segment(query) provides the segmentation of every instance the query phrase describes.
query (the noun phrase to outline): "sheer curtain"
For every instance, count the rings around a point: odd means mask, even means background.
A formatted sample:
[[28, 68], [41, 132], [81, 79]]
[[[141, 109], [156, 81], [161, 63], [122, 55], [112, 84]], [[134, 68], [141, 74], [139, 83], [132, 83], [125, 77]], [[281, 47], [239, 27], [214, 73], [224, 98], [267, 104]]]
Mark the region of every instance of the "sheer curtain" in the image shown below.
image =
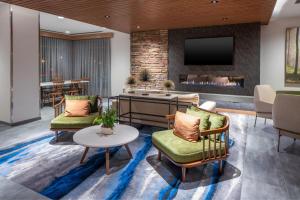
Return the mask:
[[91, 94], [99, 94], [103, 97], [108, 97], [111, 93], [111, 48], [110, 39], [92, 39], [94, 40], [89, 40], [73, 41], [73, 62], [74, 66], [73, 73], [75, 79], [79, 79], [82, 77], [90, 77], [89, 92]]
[[47, 37], [40, 37], [40, 47], [41, 65], [41, 69], [40, 80], [43, 82], [51, 81], [53, 77], [58, 76], [62, 77], [64, 80], [68, 80], [72, 79], [73, 69], [73, 55], [72, 53], [73, 49], [73, 45], [72, 41], [53, 38]]
[[58, 39], [47, 37], [40, 37], [41, 70], [40, 79], [42, 82], [51, 81], [54, 76], [60, 76], [65, 80], [80, 79], [84, 77], [90, 78], [89, 89], [89, 94], [96, 94], [105, 97], [110, 96], [111, 92], [111, 43], [109, 38], [102, 39], [98, 39], [74, 41]]

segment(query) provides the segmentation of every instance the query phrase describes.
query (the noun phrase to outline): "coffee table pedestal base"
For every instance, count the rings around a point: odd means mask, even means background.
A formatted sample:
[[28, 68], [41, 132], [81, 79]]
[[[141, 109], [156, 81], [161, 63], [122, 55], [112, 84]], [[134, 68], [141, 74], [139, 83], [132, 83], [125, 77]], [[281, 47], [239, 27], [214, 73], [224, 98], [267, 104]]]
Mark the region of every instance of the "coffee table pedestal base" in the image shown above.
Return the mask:
[[[110, 173], [110, 163], [109, 161], [110, 157], [109, 152], [109, 148], [105, 148], [105, 158], [106, 174], [109, 175]], [[81, 164], [83, 163], [85, 158], [88, 152], [89, 148], [90, 147], [86, 147], [82, 156], [80, 163]], [[128, 145], [129, 144], [126, 144], [124, 145], [130, 157], [131, 158], [132, 158], [132, 154]]]

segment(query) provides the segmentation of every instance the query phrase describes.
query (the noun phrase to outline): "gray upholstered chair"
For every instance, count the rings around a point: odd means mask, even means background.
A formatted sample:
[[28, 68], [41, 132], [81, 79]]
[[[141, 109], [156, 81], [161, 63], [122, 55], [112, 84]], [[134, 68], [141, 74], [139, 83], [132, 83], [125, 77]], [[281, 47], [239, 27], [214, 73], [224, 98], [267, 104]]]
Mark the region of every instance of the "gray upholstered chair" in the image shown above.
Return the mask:
[[280, 141], [280, 137], [283, 135], [289, 137], [294, 138], [294, 142], [296, 139], [300, 139], [300, 95], [278, 94], [277, 94], [273, 107], [273, 125], [278, 131], [278, 144], [277, 151], [279, 152]]
[[266, 119], [272, 119], [272, 107], [276, 96], [276, 92], [273, 90], [271, 86], [267, 85], [256, 85], [254, 91], [254, 100], [256, 115], [255, 119], [254, 128], [256, 125], [257, 117], [260, 117], [265, 118], [265, 125], [266, 123]]

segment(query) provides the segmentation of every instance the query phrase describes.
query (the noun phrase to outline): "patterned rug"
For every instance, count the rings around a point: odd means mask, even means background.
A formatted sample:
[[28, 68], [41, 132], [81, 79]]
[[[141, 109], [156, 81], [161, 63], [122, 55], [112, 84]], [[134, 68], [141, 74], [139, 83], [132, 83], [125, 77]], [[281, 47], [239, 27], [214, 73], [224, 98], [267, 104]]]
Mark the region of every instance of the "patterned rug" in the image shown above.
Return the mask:
[[129, 144], [134, 159], [130, 159], [125, 147], [116, 147], [110, 149], [111, 159], [111, 175], [105, 175], [105, 153], [104, 149], [91, 149], [88, 154], [84, 164], [79, 164], [84, 148], [72, 142], [72, 134], [68, 133], [62, 133], [59, 137], [60, 142], [55, 143], [52, 132], [45, 136], [0, 150], [0, 174], [13, 181], [21, 184], [51, 199], [157, 199], [239, 199], [241, 187], [241, 173], [243, 166], [244, 145], [245, 137], [243, 133], [243, 126], [237, 125], [231, 126], [230, 139], [231, 146], [230, 151], [230, 156], [224, 164], [224, 173], [220, 176], [218, 173], [218, 163], [207, 164], [196, 168], [189, 169], [187, 173], [187, 181], [183, 183], [180, 181], [181, 169], [175, 166], [164, 157], [161, 163], [157, 159], [157, 151], [152, 145], [151, 138], [151, 134], [159, 129], [152, 127], [143, 127], [139, 129], [140, 135], [138, 139]]

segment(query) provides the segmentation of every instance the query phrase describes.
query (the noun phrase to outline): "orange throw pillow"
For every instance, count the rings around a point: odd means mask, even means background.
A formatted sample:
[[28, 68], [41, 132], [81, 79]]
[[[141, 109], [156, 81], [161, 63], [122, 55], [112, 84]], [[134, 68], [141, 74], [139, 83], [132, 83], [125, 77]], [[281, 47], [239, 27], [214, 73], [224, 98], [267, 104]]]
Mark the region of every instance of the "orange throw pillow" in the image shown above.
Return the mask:
[[177, 136], [188, 141], [193, 142], [197, 142], [199, 138], [199, 132], [200, 134], [199, 128], [200, 122], [200, 118], [180, 112], [177, 111], [175, 117], [175, 122], [174, 129], [173, 133]]
[[65, 116], [70, 117], [81, 117], [88, 116], [89, 114], [89, 100], [66, 100], [65, 109]]

